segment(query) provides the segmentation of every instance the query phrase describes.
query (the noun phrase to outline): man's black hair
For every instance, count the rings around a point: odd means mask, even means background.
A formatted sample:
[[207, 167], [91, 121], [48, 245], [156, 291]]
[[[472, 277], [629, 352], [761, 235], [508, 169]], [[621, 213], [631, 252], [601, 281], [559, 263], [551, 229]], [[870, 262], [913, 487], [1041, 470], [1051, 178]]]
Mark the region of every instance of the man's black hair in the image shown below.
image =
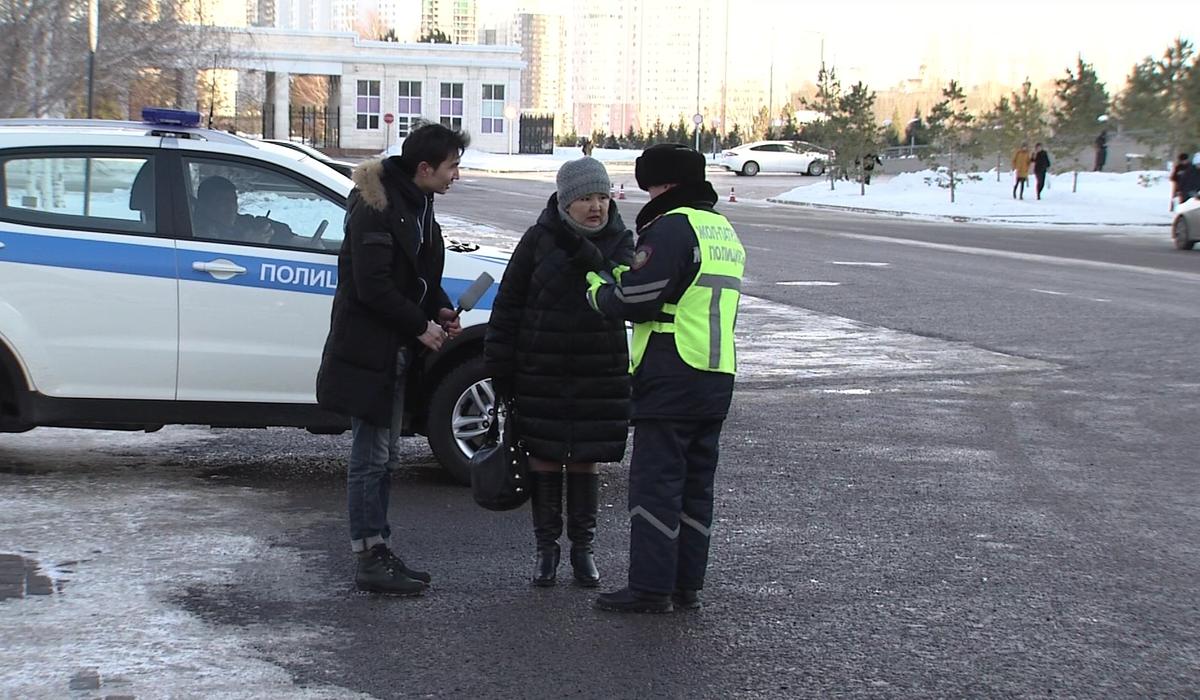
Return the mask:
[[402, 143], [400, 160], [413, 173], [421, 162], [425, 162], [435, 169], [449, 158], [460, 155], [468, 148], [470, 136], [465, 132], [453, 130], [439, 123], [425, 123], [412, 130]]

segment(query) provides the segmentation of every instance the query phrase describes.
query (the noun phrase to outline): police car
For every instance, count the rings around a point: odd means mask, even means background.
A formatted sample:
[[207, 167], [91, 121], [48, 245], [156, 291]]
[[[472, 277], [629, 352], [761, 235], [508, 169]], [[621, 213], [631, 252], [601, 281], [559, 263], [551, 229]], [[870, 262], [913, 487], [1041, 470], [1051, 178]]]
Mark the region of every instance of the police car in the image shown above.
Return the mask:
[[[320, 409], [315, 402], [315, 378], [330, 320], [349, 179], [297, 151], [198, 127], [198, 113], [147, 109], [142, 123], [98, 120], [0, 120], [0, 432], [20, 432], [39, 426], [155, 430], [166, 424], [198, 424], [225, 427], [296, 426], [318, 433], [343, 432], [349, 421]], [[410, 402], [405, 432], [425, 434], [439, 462], [457, 479], [467, 481], [469, 458], [486, 431], [492, 391], [482, 369], [483, 336], [495, 286], [474, 309], [463, 314], [464, 332], [437, 353], [428, 355], [418, 400]], [[484, 271], [499, 281], [508, 255], [452, 242], [446, 256], [444, 286], [452, 301]]]

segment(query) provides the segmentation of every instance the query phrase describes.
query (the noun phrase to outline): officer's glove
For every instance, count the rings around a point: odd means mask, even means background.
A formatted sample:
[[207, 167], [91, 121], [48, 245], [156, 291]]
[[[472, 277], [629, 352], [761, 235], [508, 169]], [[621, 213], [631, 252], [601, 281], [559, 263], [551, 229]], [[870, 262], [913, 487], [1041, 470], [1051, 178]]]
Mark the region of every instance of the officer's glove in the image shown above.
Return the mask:
[[597, 295], [601, 287], [606, 284], [614, 284], [616, 281], [612, 275], [606, 272], [601, 272], [589, 271], [585, 277], [588, 283], [587, 298], [589, 304], [595, 311], [600, 312]]

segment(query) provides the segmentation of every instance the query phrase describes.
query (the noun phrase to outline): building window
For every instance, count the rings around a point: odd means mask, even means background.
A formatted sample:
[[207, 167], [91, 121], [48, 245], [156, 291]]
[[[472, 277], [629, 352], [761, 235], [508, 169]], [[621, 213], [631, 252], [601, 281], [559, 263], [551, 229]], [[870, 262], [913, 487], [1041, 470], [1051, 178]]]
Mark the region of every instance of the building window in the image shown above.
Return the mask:
[[484, 84], [482, 88], [482, 119], [481, 132], [487, 134], [494, 133], [499, 134], [504, 133], [504, 120], [503, 116], [505, 95], [505, 84]]
[[398, 86], [398, 101], [396, 119], [397, 133], [399, 137], [406, 137], [420, 118], [422, 113], [422, 84], [418, 81], [399, 81]]
[[441, 124], [455, 130], [462, 130], [463, 104], [463, 83], [441, 83], [440, 116]]
[[357, 98], [356, 102], [357, 122], [357, 128], [362, 130], [379, 128], [381, 103], [380, 96], [380, 81], [374, 80], [358, 80], [357, 85]]

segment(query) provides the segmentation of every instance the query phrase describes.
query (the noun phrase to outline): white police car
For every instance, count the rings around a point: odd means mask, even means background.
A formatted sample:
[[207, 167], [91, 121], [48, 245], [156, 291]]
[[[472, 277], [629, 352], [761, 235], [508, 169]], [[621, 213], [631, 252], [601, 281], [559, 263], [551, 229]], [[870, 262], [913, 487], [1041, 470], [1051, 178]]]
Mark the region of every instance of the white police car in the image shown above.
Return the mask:
[[[319, 409], [315, 402], [315, 378], [329, 322], [349, 179], [296, 151], [197, 127], [198, 113], [147, 109], [145, 123], [90, 120], [0, 120], [0, 432], [17, 432], [40, 426], [154, 430], [165, 424], [199, 424], [227, 427], [297, 426], [316, 432], [343, 432], [347, 420]], [[474, 310], [463, 314], [464, 333], [428, 359], [420, 400], [409, 402], [408, 431], [426, 435], [440, 463], [460, 480], [468, 479], [468, 460], [484, 431], [492, 395], [482, 369], [482, 341], [494, 287]], [[499, 281], [507, 256], [460, 244], [450, 244], [446, 258], [444, 285], [452, 300], [485, 270]], [[237, 211], [231, 215], [212, 195], [236, 192]]]

